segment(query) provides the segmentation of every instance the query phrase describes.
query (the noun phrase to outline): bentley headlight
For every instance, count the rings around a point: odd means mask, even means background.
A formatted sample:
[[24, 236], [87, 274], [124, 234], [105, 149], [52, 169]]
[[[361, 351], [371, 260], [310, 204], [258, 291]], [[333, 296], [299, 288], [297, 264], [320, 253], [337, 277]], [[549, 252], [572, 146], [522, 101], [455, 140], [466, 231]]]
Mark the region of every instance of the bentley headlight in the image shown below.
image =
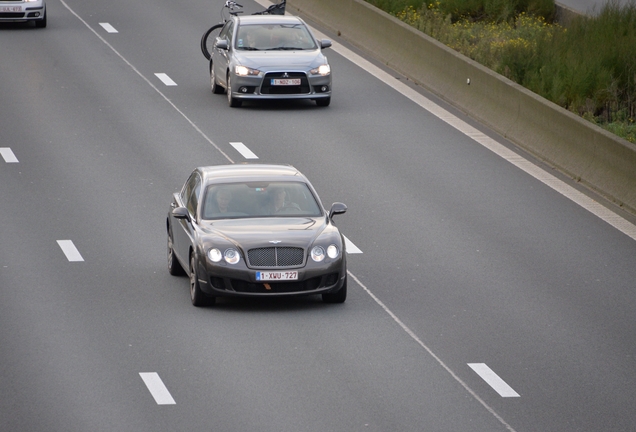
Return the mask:
[[216, 263], [220, 261], [223, 257], [221, 252], [218, 248], [213, 248], [208, 251], [208, 257], [211, 261]]
[[311, 250], [311, 257], [315, 262], [319, 262], [323, 261], [325, 257], [325, 253], [324, 249], [320, 246], [314, 246]]
[[339, 251], [338, 247], [334, 244], [331, 244], [327, 249], [327, 256], [328, 254], [329, 258], [334, 259], [338, 257], [339, 255]]
[[236, 249], [230, 248], [224, 252], [224, 258], [227, 263], [232, 264], [237, 264], [240, 260], [240, 255], [239, 253]]
[[314, 75], [320, 75], [325, 76], [330, 74], [330, 68], [329, 64], [324, 64], [322, 65], [321, 65], [317, 68], [311, 70], [310, 73]]
[[241, 76], [258, 76], [260, 73], [260, 71], [255, 69], [249, 68], [245, 66], [240, 65], [236, 65], [235, 67], [235, 71], [236, 75]]

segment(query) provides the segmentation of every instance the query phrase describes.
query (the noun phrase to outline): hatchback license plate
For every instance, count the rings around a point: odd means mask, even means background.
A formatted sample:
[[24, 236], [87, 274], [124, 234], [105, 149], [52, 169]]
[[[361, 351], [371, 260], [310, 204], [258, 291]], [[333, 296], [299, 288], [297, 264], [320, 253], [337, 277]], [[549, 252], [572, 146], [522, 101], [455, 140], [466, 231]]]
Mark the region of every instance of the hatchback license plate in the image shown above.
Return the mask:
[[266, 281], [287, 280], [298, 280], [298, 271], [289, 271], [287, 272], [256, 272], [256, 279], [259, 281]]
[[301, 85], [301, 79], [299, 78], [297, 79], [271, 79], [271, 85], [278, 86], [289, 86], [293, 85], [296, 86]]
[[20, 6], [0, 6], [0, 12], [22, 12], [22, 7]]

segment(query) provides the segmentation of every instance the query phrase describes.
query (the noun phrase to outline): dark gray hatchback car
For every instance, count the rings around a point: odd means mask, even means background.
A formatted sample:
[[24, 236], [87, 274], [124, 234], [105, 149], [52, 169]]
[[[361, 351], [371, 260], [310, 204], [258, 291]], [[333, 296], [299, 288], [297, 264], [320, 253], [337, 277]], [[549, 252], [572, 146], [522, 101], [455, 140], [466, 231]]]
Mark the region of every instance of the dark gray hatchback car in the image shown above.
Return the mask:
[[196, 306], [212, 305], [218, 296], [294, 296], [320, 294], [326, 303], [341, 303], [345, 301], [347, 293], [347, 279], [345, 245], [343, 237], [333, 221], [334, 215], [345, 213], [347, 207], [341, 203], [334, 203], [329, 211], [325, 210], [311, 184], [296, 168], [286, 165], [239, 164], [201, 167], [194, 170], [180, 191], [173, 195], [166, 223], [167, 230], [168, 270], [173, 275], [189, 274], [191, 301]]

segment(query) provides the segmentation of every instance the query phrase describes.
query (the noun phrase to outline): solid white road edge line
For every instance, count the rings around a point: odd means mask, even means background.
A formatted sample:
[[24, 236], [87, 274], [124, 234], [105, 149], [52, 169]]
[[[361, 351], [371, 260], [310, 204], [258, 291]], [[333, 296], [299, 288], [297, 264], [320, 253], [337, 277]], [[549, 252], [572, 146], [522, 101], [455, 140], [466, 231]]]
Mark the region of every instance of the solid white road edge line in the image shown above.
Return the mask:
[[520, 397], [520, 395], [516, 392], [502, 379], [490, 368], [484, 363], [468, 363], [468, 366], [472, 369], [488, 384], [502, 397]]
[[109, 33], [118, 33], [118, 32], [111, 24], [107, 23], [98, 23]]
[[231, 145], [246, 159], [258, 159], [258, 156], [255, 154], [241, 142], [230, 142], [230, 146]]
[[161, 80], [166, 86], [177, 86], [177, 83], [172, 80], [167, 74], [163, 73], [155, 73], [155, 76]]
[[159, 376], [156, 372], [140, 372], [139, 374], [153, 397], [158, 405], [172, 405], [176, 404], [176, 403], [167, 389]]
[[18, 163], [18, 160], [15, 155], [10, 148], [6, 147], [2, 147], [1, 149], [0, 147], [0, 156], [1, 154], [6, 163]]
[[84, 260], [80, 253], [71, 240], [57, 240], [58, 244], [66, 256], [69, 262], [83, 262]]

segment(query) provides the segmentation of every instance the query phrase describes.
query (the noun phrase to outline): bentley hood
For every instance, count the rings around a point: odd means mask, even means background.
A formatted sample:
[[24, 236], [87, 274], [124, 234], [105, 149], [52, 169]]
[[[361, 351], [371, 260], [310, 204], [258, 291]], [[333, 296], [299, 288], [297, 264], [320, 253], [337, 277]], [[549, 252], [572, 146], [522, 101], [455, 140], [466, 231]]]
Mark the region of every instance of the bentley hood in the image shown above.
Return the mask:
[[247, 249], [258, 247], [279, 246], [292, 246], [305, 248], [312, 244], [317, 237], [329, 226], [323, 218], [294, 218], [290, 217], [278, 218], [250, 219], [240, 219], [220, 220], [205, 222], [201, 227], [212, 237], [217, 236], [222, 237], [240, 247]]

